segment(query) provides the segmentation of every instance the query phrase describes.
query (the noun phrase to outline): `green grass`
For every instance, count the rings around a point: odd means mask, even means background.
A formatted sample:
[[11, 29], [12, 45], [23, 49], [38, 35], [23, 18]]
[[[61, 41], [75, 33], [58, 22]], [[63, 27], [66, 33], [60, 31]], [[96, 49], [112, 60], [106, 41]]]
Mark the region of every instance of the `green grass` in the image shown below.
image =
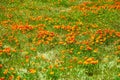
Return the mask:
[[105, 0], [33, 0], [1, 0], [0, 3], [0, 80], [119, 80], [120, 78], [120, 20], [120, 1], [109, 0], [103, 1]]

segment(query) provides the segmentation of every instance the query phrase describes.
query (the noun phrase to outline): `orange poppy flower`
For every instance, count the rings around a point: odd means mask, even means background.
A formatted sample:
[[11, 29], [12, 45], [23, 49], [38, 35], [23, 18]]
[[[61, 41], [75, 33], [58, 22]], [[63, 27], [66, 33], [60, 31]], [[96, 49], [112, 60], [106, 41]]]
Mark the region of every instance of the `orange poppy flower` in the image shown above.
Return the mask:
[[33, 74], [37, 72], [36, 71], [35, 69], [29, 69], [29, 72]]
[[89, 46], [87, 46], [87, 50], [91, 50], [93, 49]]
[[5, 48], [3, 51], [3, 52], [8, 53], [10, 53], [11, 49], [9, 48]]
[[5, 75], [8, 73], [8, 69], [4, 69], [6, 70], [2, 73]]
[[3, 77], [1, 77], [0, 80], [5, 80], [5, 78]]
[[94, 61], [89, 62], [92, 64], [97, 64], [98, 62], [98, 60], [94, 60]]
[[118, 37], [120, 37], [120, 32], [115, 32], [115, 35]]

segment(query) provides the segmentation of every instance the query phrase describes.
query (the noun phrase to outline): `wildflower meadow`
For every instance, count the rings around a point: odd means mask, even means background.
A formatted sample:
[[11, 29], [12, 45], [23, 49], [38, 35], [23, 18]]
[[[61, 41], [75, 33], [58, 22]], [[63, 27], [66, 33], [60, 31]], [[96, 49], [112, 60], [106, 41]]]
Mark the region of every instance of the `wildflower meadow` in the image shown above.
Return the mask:
[[0, 0], [0, 80], [120, 80], [120, 0]]

